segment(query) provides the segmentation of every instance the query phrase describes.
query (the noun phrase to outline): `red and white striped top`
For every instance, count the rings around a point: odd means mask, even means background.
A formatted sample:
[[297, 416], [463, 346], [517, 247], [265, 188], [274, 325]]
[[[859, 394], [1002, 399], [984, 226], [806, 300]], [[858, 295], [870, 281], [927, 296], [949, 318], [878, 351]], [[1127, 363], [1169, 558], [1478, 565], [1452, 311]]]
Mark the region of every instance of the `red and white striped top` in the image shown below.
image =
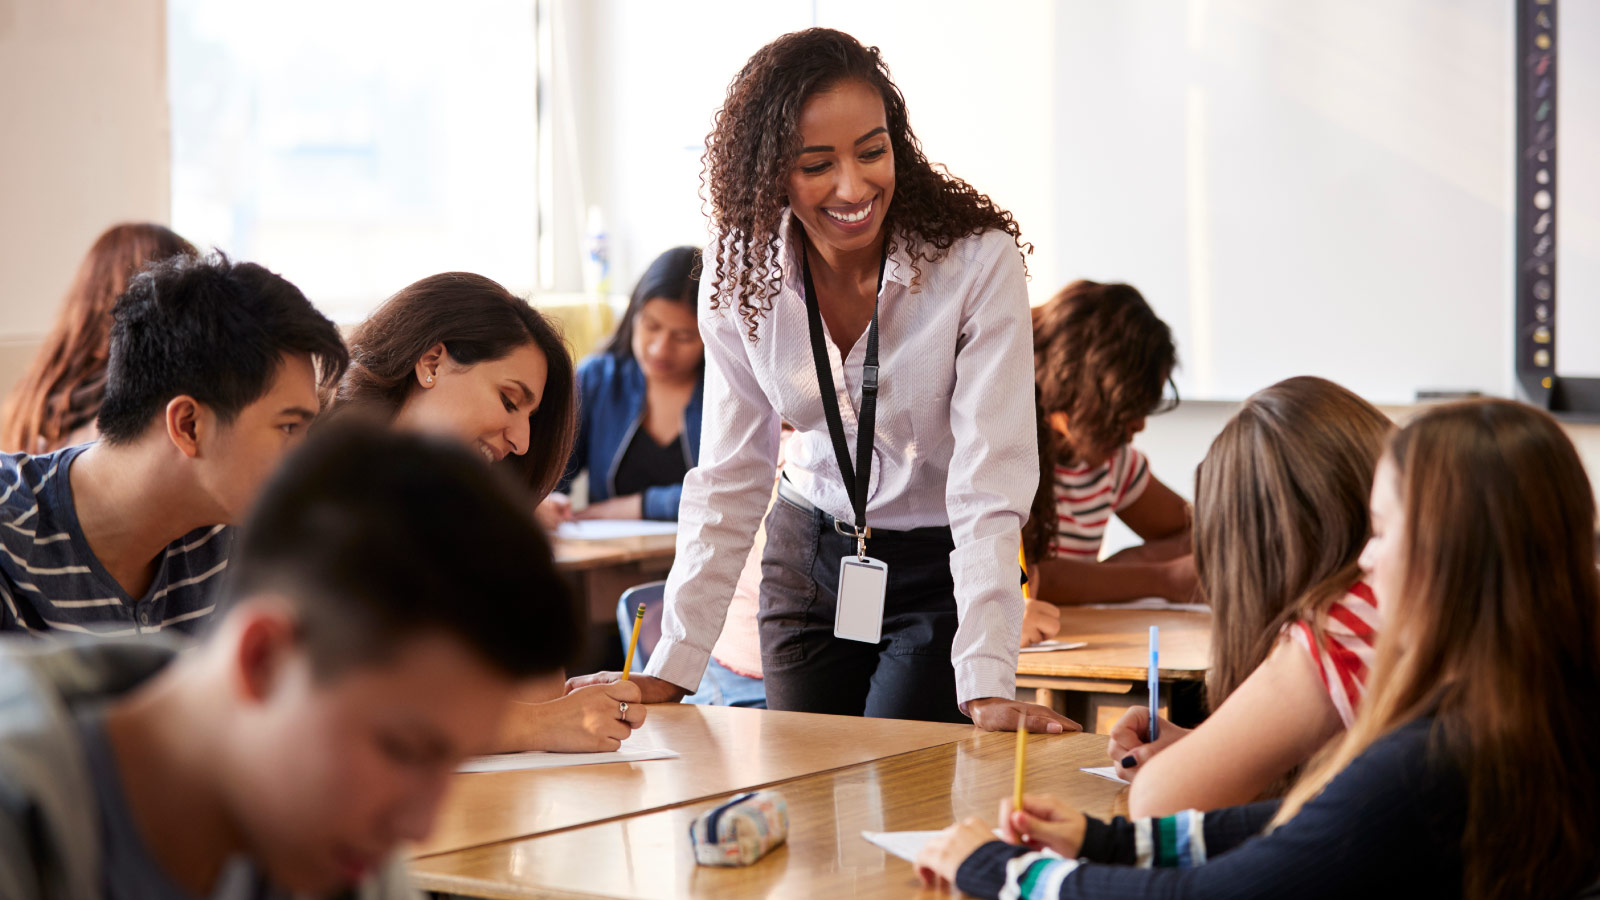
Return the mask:
[[1150, 477], [1146, 456], [1131, 445], [1125, 445], [1106, 462], [1096, 467], [1081, 466], [1069, 467], [1058, 465], [1054, 467], [1056, 509], [1058, 521], [1056, 534], [1050, 546], [1050, 556], [1074, 557], [1092, 561], [1098, 558], [1107, 525], [1111, 516], [1136, 502], [1147, 487]]
[[1379, 617], [1375, 595], [1370, 587], [1359, 581], [1329, 609], [1320, 645], [1315, 641], [1310, 621], [1302, 620], [1287, 626], [1294, 640], [1309, 653], [1346, 728], [1353, 724], [1358, 707], [1366, 692], [1367, 680], [1374, 663]]

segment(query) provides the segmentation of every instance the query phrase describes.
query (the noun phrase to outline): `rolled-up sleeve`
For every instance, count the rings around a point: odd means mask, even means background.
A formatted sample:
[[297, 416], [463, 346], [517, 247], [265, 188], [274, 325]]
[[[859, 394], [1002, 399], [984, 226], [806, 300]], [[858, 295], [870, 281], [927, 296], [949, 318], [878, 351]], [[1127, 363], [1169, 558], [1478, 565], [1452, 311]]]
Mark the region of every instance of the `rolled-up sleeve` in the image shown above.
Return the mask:
[[[703, 428], [698, 465], [685, 476], [678, 508], [679, 526], [675, 561], [667, 581], [661, 639], [649, 659], [646, 673], [692, 691], [696, 689], [721, 630], [740, 574], [752, 546], [771, 491], [778, 451], [780, 420], [758, 382], [749, 357], [747, 331], [736, 307], [709, 308], [713, 277], [701, 279], [700, 328], [705, 347], [705, 378]], [[714, 259], [714, 247], [705, 253], [707, 261]]]
[[955, 545], [951, 565], [959, 623], [952, 650], [959, 704], [985, 697], [1013, 698], [1023, 609], [1018, 558], [1021, 527], [1026, 520], [1039, 480], [1033, 384], [1032, 328], [1022, 263], [1008, 234], [991, 231], [982, 243], [985, 268], [966, 298], [956, 360], [956, 381], [950, 411], [954, 447], [946, 490], [946, 503]]

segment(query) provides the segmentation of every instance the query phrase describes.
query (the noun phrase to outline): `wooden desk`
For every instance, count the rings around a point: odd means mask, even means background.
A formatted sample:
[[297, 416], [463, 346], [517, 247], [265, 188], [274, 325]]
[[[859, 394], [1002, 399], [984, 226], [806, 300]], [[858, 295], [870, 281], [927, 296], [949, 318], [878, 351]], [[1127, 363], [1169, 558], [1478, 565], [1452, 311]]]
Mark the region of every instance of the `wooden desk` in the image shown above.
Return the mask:
[[961, 740], [976, 730], [966, 725], [856, 718], [735, 708], [664, 704], [651, 706], [645, 725], [637, 732], [642, 743], [675, 749], [684, 755], [676, 759], [594, 765], [530, 771], [456, 775], [432, 836], [412, 852], [421, 856], [546, 833], [668, 807]]
[[[415, 860], [412, 874], [423, 889], [490, 898], [629, 898], [633, 900], [678, 900], [682, 898], [895, 898], [944, 896], [921, 888], [912, 866], [867, 843], [860, 831], [933, 830], [972, 814], [994, 823], [1000, 799], [1011, 792], [1015, 737], [1007, 733], [970, 733], [965, 740], [779, 784], [790, 808], [790, 834], [787, 844], [749, 868], [697, 867], [687, 836], [691, 819], [720, 801], [714, 800], [541, 837]], [[1029, 791], [1053, 793], [1102, 818], [1126, 809], [1123, 786], [1079, 771], [1079, 767], [1105, 765], [1105, 737], [1075, 734], [1029, 738]], [[809, 745], [820, 750], [826, 742], [818, 739]]]
[[1060, 692], [1077, 692], [1092, 695], [1082, 708], [1065, 709], [1089, 730], [1102, 731], [1121, 713], [1107, 695], [1127, 695], [1122, 707], [1144, 704], [1149, 655], [1148, 633], [1150, 625], [1160, 626], [1160, 680], [1164, 683], [1202, 683], [1210, 666], [1210, 612], [1153, 610], [1092, 609], [1065, 607], [1060, 609], [1061, 629], [1056, 640], [1088, 643], [1085, 648], [1020, 655], [1017, 686], [1035, 689], [1037, 703], [1065, 708]]
[[623, 591], [640, 584], [665, 579], [675, 555], [676, 535], [666, 534], [594, 540], [553, 539], [553, 549], [557, 568], [568, 575], [585, 599], [591, 622], [604, 624], [614, 620], [616, 603]]

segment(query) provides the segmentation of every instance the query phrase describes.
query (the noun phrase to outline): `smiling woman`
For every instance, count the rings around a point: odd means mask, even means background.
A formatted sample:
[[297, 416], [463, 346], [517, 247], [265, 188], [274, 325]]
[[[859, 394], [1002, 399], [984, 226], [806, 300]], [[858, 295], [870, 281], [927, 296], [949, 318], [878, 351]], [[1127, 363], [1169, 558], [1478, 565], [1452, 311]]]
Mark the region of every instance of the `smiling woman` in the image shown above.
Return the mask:
[[570, 453], [576, 418], [573, 366], [563, 339], [546, 318], [494, 281], [476, 274], [453, 272], [423, 278], [396, 293], [355, 330], [351, 343], [351, 366], [338, 388], [334, 408], [370, 409], [403, 429], [443, 434], [469, 444], [491, 463], [513, 467], [538, 500], [554, 487]]
[[[705, 405], [699, 465], [685, 478], [679, 509], [679, 552], [666, 589], [663, 636], [638, 683], [647, 701], [678, 698], [699, 683], [770, 492], [782, 421], [797, 429], [767, 526], [758, 617], [768, 702], [775, 709], [976, 723], [984, 728], [1060, 731], [1077, 726], [1046, 708], [1014, 701], [1016, 655], [1023, 611], [1016, 557], [1037, 476], [1032, 404], [1031, 332], [1018, 227], [1010, 215], [968, 184], [932, 167], [910, 127], [906, 104], [877, 51], [836, 30], [812, 29], [783, 36], [757, 52], [733, 80], [708, 142], [705, 167], [714, 235], [700, 297], [700, 330], [705, 343]], [[601, 673], [569, 684], [615, 680], [617, 673]]]

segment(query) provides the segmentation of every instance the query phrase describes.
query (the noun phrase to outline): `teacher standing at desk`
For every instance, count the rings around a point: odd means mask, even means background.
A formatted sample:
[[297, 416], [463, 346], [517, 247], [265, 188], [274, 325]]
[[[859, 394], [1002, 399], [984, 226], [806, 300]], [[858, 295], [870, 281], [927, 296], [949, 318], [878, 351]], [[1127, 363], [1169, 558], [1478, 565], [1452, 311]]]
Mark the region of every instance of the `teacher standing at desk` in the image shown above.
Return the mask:
[[[667, 583], [662, 635], [638, 684], [646, 701], [675, 701], [698, 685], [770, 493], [782, 419], [796, 426], [776, 501], [768, 515], [758, 619], [768, 703], [774, 709], [974, 723], [988, 729], [1014, 729], [1024, 715], [1031, 731], [1076, 730], [1078, 725], [1042, 706], [1012, 700], [1023, 606], [1017, 558], [1020, 534], [1038, 481], [1030, 321], [1018, 227], [1010, 215], [966, 183], [932, 169], [909, 125], [905, 102], [875, 50], [836, 30], [812, 29], [783, 36], [756, 53], [735, 78], [709, 138], [706, 165], [713, 233], [701, 282], [700, 327], [706, 350], [705, 403], [700, 460], [683, 483], [677, 558]], [[616, 676], [602, 673], [570, 682], [571, 687]]]

